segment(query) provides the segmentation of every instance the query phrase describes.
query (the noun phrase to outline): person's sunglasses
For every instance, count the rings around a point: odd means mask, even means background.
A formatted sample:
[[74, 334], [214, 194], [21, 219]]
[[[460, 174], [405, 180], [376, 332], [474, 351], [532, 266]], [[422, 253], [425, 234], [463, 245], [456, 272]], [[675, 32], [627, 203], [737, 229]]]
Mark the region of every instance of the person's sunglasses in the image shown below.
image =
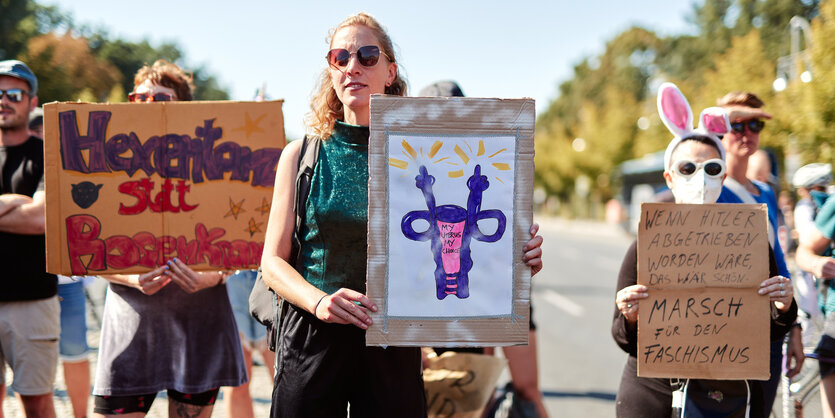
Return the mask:
[[174, 98], [173, 94], [165, 92], [161, 92], [151, 95], [147, 93], [139, 93], [132, 92], [128, 96], [130, 102], [137, 102], [160, 101], [173, 101]]
[[18, 88], [3, 90], [0, 89], [0, 100], [5, 95], [11, 102], [16, 103], [23, 101], [23, 96], [30, 94], [26, 91]]
[[689, 178], [695, 174], [699, 169], [703, 169], [706, 175], [710, 177], [721, 177], [725, 172], [725, 164], [723, 160], [719, 159], [711, 159], [701, 163], [697, 163], [689, 160], [682, 160], [676, 161], [673, 165], [674, 171], [679, 175], [685, 178]]
[[358, 62], [365, 67], [373, 67], [378, 63], [381, 53], [388, 58], [388, 57], [385, 53], [381, 51], [379, 47], [374, 45], [361, 46], [354, 54], [345, 49], [340, 48], [330, 50], [326, 56], [329, 65], [340, 71], [346, 68], [352, 55], [356, 55]]
[[731, 127], [736, 133], [744, 134], [746, 126], [750, 132], [755, 133], [761, 132], [765, 125], [765, 122], [759, 119], [753, 119], [747, 121], [735, 122], [731, 123]]

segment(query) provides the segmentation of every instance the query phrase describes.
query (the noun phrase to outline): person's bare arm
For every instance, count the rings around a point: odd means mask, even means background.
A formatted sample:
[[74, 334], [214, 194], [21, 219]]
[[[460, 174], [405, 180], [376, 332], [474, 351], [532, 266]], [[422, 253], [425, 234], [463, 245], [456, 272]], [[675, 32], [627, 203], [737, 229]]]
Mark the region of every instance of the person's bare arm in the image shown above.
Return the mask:
[[831, 242], [831, 240], [822, 235], [820, 231], [814, 229], [802, 235], [796, 254], [796, 262], [803, 270], [811, 273], [819, 278], [835, 278], [835, 258], [829, 257], [823, 257], [819, 255], [823, 253]]
[[32, 202], [32, 198], [28, 196], [18, 194], [10, 193], [0, 195], [0, 217], [20, 206]]
[[44, 211], [45, 195], [44, 191], [36, 191], [32, 198], [26, 196], [15, 194], [7, 194], [0, 196], [0, 231], [17, 234], [26, 235], [39, 235], [45, 233], [45, 215]]
[[309, 283], [288, 263], [292, 246], [292, 240], [295, 223], [295, 215], [293, 209], [295, 193], [295, 180], [298, 169], [298, 161], [302, 141], [296, 141], [289, 144], [282, 153], [277, 169], [272, 204], [261, 262], [264, 282], [280, 296], [293, 305], [312, 313], [319, 319], [326, 322], [350, 324], [366, 329], [371, 320], [366, 311], [366, 307], [376, 312], [376, 307], [365, 295], [352, 290], [343, 288], [332, 294], [327, 294]]

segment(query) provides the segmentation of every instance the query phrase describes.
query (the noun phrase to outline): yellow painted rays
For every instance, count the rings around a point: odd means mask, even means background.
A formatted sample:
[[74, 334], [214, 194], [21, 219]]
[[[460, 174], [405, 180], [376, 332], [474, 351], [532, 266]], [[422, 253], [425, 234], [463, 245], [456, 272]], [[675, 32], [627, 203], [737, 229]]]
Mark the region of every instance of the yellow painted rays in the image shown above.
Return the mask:
[[[411, 163], [418, 164], [419, 158], [422, 162], [427, 159], [433, 164], [445, 164], [455, 167], [466, 166], [472, 161], [479, 160], [487, 162], [492, 159], [505, 156], [501, 153], [507, 152], [506, 147], [486, 155], [485, 140], [478, 140], [478, 148], [474, 151], [467, 142], [462, 142], [465, 149], [459, 144], [452, 146], [452, 152], [445, 156], [438, 156], [439, 152], [448, 144], [441, 140], [435, 140], [425, 156], [422, 146], [417, 149], [405, 139], [401, 143], [403, 159], [389, 157], [389, 165], [398, 169], [407, 170]], [[492, 167], [501, 172], [510, 170], [510, 164], [503, 162], [491, 162]], [[451, 178], [459, 178], [464, 176], [464, 168], [454, 168], [446, 173]], [[504, 183], [499, 177], [495, 177], [499, 182]], [[437, 156], [441, 158], [433, 160]], [[455, 162], [460, 159], [460, 163]]]

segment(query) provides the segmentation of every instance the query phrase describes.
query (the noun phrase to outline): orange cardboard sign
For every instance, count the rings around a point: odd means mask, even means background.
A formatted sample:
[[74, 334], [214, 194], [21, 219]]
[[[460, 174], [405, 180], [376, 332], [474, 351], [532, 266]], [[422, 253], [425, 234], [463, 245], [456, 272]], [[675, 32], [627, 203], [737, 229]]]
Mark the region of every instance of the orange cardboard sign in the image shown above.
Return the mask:
[[197, 271], [254, 268], [259, 265], [271, 200], [277, 162], [285, 143], [281, 100], [268, 102], [178, 102], [99, 104], [77, 103], [52, 103], [45, 105], [45, 147], [47, 270], [54, 274], [77, 275], [113, 273], [138, 273], [148, 271], [176, 257]]
[[638, 237], [638, 283], [649, 287], [649, 297], [639, 303], [638, 330], [638, 375], [644, 377], [724, 379], [769, 379], [770, 300], [757, 294], [760, 283], [769, 277], [766, 205], [722, 204], [691, 205], [664, 203], [646, 203], [642, 206]]

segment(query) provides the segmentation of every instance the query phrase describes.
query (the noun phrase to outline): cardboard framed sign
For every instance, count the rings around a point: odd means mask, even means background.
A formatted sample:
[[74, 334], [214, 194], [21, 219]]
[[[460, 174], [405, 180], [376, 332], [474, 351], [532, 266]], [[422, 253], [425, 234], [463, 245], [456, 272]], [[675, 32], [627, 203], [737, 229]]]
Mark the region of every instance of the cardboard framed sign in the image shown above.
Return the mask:
[[757, 294], [761, 282], [769, 277], [769, 250], [766, 206], [749, 204], [711, 204], [697, 205], [666, 203], [644, 203], [641, 207], [641, 217], [638, 236], [638, 283], [649, 287], [649, 297], [640, 301], [638, 319], [638, 375], [644, 377], [720, 379], [748, 379], [767, 380], [769, 376], [771, 302], [768, 297]]
[[78, 103], [52, 103], [45, 105], [45, 150], [47, 271], [67, 275], [146, 272], [176, 257], [198, 271], [254, 268], [259, 265], [271, 200], [276, 166], [285, 142], [281, 101], [265, 102], [173, 102], [100, 104]]
[[374, 95], [371, 100], [369, 160], [368, 264], [367, 293], [378, 307], [378, 312], [371, 315], [374, 323], [366, 333], [366, 343], [370, 345], [425, 346], [485, 346], [527, 344], [530, 292], [530, 270], [521, 259], [532, 221], [532, 199], [535, 109], [532, 99], [430, 98], [409, 98]]

